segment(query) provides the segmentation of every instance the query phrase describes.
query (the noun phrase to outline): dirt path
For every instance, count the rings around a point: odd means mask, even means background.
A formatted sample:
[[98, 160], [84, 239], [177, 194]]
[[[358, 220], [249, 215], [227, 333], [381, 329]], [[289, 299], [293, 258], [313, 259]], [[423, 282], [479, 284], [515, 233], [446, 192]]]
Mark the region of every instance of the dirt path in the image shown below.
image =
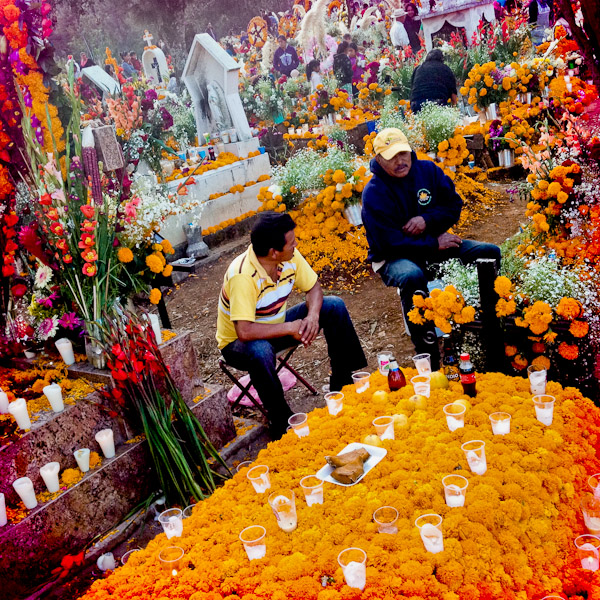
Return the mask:
[[[175, 330], [192, 330], [201, 368], [200, 376], [207, 382], [217, 382], [229, 388], [229, 382], [221, 374], [217, 361], [220, 356], [215, 343], [215, 329], [217, 314], [217, 301], [225, 269], [229, 263], [241, 251], [237, 250], [222, 255], [219, 260], [203, 269], [198, 275], [187, 279], [168, 299], [168, 308]], [[376, 354], [382, 350], [393, 350], [401, 366], [408, 365], [413, 354], [413, 347], [404, 330], [398, 297], [395, 289], [385, 287], [378, 276], [374, 275], [364, 280], [354, 292], [332, 290], [331, 292], [341, 297], [347, 305], [368, 358], [370, 371], [377, 368]], [[500, 244], [508, 237], [517, 232], [520, 222], [524, 220], [525, 205], [517, 199], [512, 203], [506, 195], [504, 201], [461, 233], [462, 237]], [[328, 382], [329, 366], [324, 339], [321, 335], [310, 348], [297, 350], [292, 364], [319, 390]], [[317, 406], [324, 406], [321, 394], [312, 397], [302, 385], [298, 384], [285, 394], [293, 411], [305, 412]], [[508, 186], [500, 184], [490, 184], [496, 191], [502, 191]], [[295, 303], [302, 299], [295, 293], [291, 301]]]

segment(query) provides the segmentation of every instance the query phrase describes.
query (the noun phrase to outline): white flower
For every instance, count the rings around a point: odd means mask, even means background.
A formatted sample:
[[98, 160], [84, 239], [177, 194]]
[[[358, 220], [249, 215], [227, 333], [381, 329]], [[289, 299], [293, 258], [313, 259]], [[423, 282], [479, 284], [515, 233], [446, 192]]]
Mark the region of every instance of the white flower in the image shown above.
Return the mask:
[[52, 279], [53, 274], [51, 268], [44, 265], [40, 265], [37, 270], [35, 277], [35, 287], [42, 288], [46, 288]]
[[339, 183], [336, 186], [336, 190], [337, 192], [341, 192], [343, 189], [343, 184]]
[[273, 185], [268, 188], [268, 192], [269, 192], [273, 194], [273, 196], [281, 195], [282, 191], [282, 187], [279, 185]]

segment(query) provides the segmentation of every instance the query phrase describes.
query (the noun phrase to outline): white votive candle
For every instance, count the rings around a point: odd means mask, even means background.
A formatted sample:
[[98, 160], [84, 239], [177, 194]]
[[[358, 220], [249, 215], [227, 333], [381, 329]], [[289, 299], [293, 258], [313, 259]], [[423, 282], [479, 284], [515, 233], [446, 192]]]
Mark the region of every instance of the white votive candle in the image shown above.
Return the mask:
[[460, 507], [464, 506], [465, 502], [465, 497], [462, 493], [460, 488], [457, 485], [451, 484], [445, 487], [445, 498], [447, 506], [452, 507]]
[[0, 493], [0, 527], [6, 525], [7, 523], [7, 517], [5, 501], [5, 497], [3, 493]]
[[306, 501], [308, 506], [311, 506], [315, 504], [323, 504], [324, 498], [323, 487], [318, 490], [310, 493], [305, 496]]
[[13, 482], [13, 487], [27, 509], [32, 509], [36, 507], [38, 503], [35, 494], [32, 481], [27, 477], [22, 477]]
[[464, 427], [464, 415], [459, 418], [450, 415], [446, 415], [447, 425], [451, 433], [452, 432], [460, 428]]
[[74, 364], [75, 360], [72, 343], [69, 339], [65, 338], [61, 338], [55, 342], [55, 345], [60, 354], [63, 361], [67, 366]]
[[8, 407], [8, 411], [15, 419], [19, 428], [24, 430], [31, 429], [31, 422], [28, 411], [26, 402], [24, 398], [20, 398], [10, 403]]
[[597, 555], [598, 550], [593, 544], [589, 543], [585, 543], [579, 547], [579, 551], [585, 551], [594, 552], [597, 556], [588, 556], [581, 558], [581, 565], [583, 569], [593, 571], [597, 571], [599, 567], [599, 559]]
[[466, 456], [469, 466], [472, 472], [476, 474], [482, 475], [486, 472], [487, 468], [486, 460], [485, 457], [481, 459], [475, 451], [469, 451]]
[[48, 492], [53, 493], [57, 492], [59, 489], [59, 476], [60, 466], [59, 462], [51, 462], [40, 468], [40, 474], [48, 490]]
[[261, 544], [257, 545], [244, 545], [249, 560], [255, 560], [263, 558], [266, 554], [266, 544]]
[[596, 517], [588, 516], [584, 511], [584, 519], [585, 525], [590, 535], [600, 535], [600, 517]]
[[308, 424], [304, 426], [298, 428], [294, 428], [294, 431], [297, 436], [301, 438], [304, 437], [308, 436], [310, 432]]
[[157, 314], [149, 314], [150, 323], [151, 325], [158, 345], [162, 344], [162, 336], [159, 318]]
[[6, 393], [0, 389], [0, 414], [4, 414], [8, 413], [9, 404], [8, 397]]
[[82, 473], [88, 472], [90, 467], [90, 449], [86, 448], [82, 449], [79, 449], [74, 452], [74, 456], [77, 462], [79, 468]]
[[434, 554], [443, 551], [444, 547], [443, 540], [443, 535], [441, 531], [433, 525], [429, 523], [427, 523], [421, 527], [420, 532], [421, 538], [427, 551]]
[[115, 450], [113, 432], [111, 429], [104, 429], [95, 434], [95, 438], [101, 448], [103, 453], [106, 458], [111, 458], [115, 456]]
[[343, 573], [346, 583], [349, 587], [364, 590], [366, 583], [366, 564], [352, 561], [343, 569]]
[[64, 411], [64, 404], [62, 394], [62, 390], [61, 386], [56, 383], [53, 383], [49, 385], [44, 387], [43, 391], [51, 406], [53, 411], [57, 413]]
[[543, 424], [547, 426], [551, 426], [553, 419], [553, 406], [547, 407], [541, 407], [535, 406], [536, 416], [537, 420]]
[[[571, 83], [567, 83], [566, 86], [566, 88], [568, 92], [572, 92], [572, 85]], [[597, 558], [596, 561], [597, 563]]]
[[170, 516], [168, 521], [169, 523], [169, 528], [165, 532], [168, 540], [172, 537], [181, 537], [183, 530], [183, 525], [182, 518], [177, 516]]

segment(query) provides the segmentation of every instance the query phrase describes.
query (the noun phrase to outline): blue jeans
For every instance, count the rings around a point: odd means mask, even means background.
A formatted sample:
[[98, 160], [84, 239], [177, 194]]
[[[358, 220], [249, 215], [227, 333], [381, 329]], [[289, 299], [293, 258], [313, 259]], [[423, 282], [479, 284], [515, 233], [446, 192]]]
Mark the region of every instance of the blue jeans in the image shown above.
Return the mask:
[[[284, 392], [276, 372], [276, 353], [282, 350], [299, 344], [291, 335], [283, 337], [243, 342], [238, 339], [224, 347], [221, 352], [227, 363], [237, 369], [248, 371], [253, 385], [269, 417], [271, 434], [274, 439], [281, 437], [288, 426], [288, 418], [293, 414], [284, 397]], [[349, 314], [343, 300], [334, 296], [325, 296], [319, 317], [319, 322], [327, 343], [331, 366], [330, 389], [337, 392], [345, 385], [352, 383], [352, 372], [366, 366], [367, 362]], [[305, 302], [288, 309], [285, 316], [286, 322], [305, 318], [309, 312]]]
[[[398, 259], [386, 263], [379, 272], [385, 285], [399, 288], [405, 317], [414, 305], [412, 299], [415, 294], [429, 296], [428, 290], [427, 263], [420, 260]], [[460, 247], [447, 250], [439, 251], [428, 263], [439, 263], [452, 258], [457, 258], [466, 264], [474, 262], [480, 258], [493, 258], [500, 265], [500, 250], [496, 245], [468, 240], [463, 240]], [[432, 367], [435, 369], [439, 368], [439, 350], [434, 327], [431, 321], [421, 326], [410, 323], [410, 334], [417, 353], [431, 353]]]

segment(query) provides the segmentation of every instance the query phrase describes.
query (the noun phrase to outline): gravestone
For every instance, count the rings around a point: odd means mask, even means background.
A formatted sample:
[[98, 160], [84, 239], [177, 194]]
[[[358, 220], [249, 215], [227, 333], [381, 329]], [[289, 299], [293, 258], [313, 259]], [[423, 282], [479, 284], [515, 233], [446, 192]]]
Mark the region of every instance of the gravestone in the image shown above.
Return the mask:
[[121, 89], [118, 82], [107, 73], [104, 69], [97, 65], [81, 69], [81, 74], [83, 78], [87, 79], [89, 83], [93, 84], [103, 95], [107, 94], [114, 95], [119, 94]]
[[203, 139], [204, 133], [220, 133], [232, 128], [236, 130], [238, 139], [242, 141], [250, 140], [252, 136], [238, 90], [238, 83], [240, 66], [209, 34], [204, 33], [195, 35], [184, 69], [182, 78], [192, 98], [199, 140]]
[[155, 86], [166, 87], [168, 81], [170, 76], [168, 64], [165, 56], [162, 50], [157, 46], [151, 44], [153, 37], [146, 29], [143, 38], [146, 44], [142, 58], [142, 65], [146, 79]]

